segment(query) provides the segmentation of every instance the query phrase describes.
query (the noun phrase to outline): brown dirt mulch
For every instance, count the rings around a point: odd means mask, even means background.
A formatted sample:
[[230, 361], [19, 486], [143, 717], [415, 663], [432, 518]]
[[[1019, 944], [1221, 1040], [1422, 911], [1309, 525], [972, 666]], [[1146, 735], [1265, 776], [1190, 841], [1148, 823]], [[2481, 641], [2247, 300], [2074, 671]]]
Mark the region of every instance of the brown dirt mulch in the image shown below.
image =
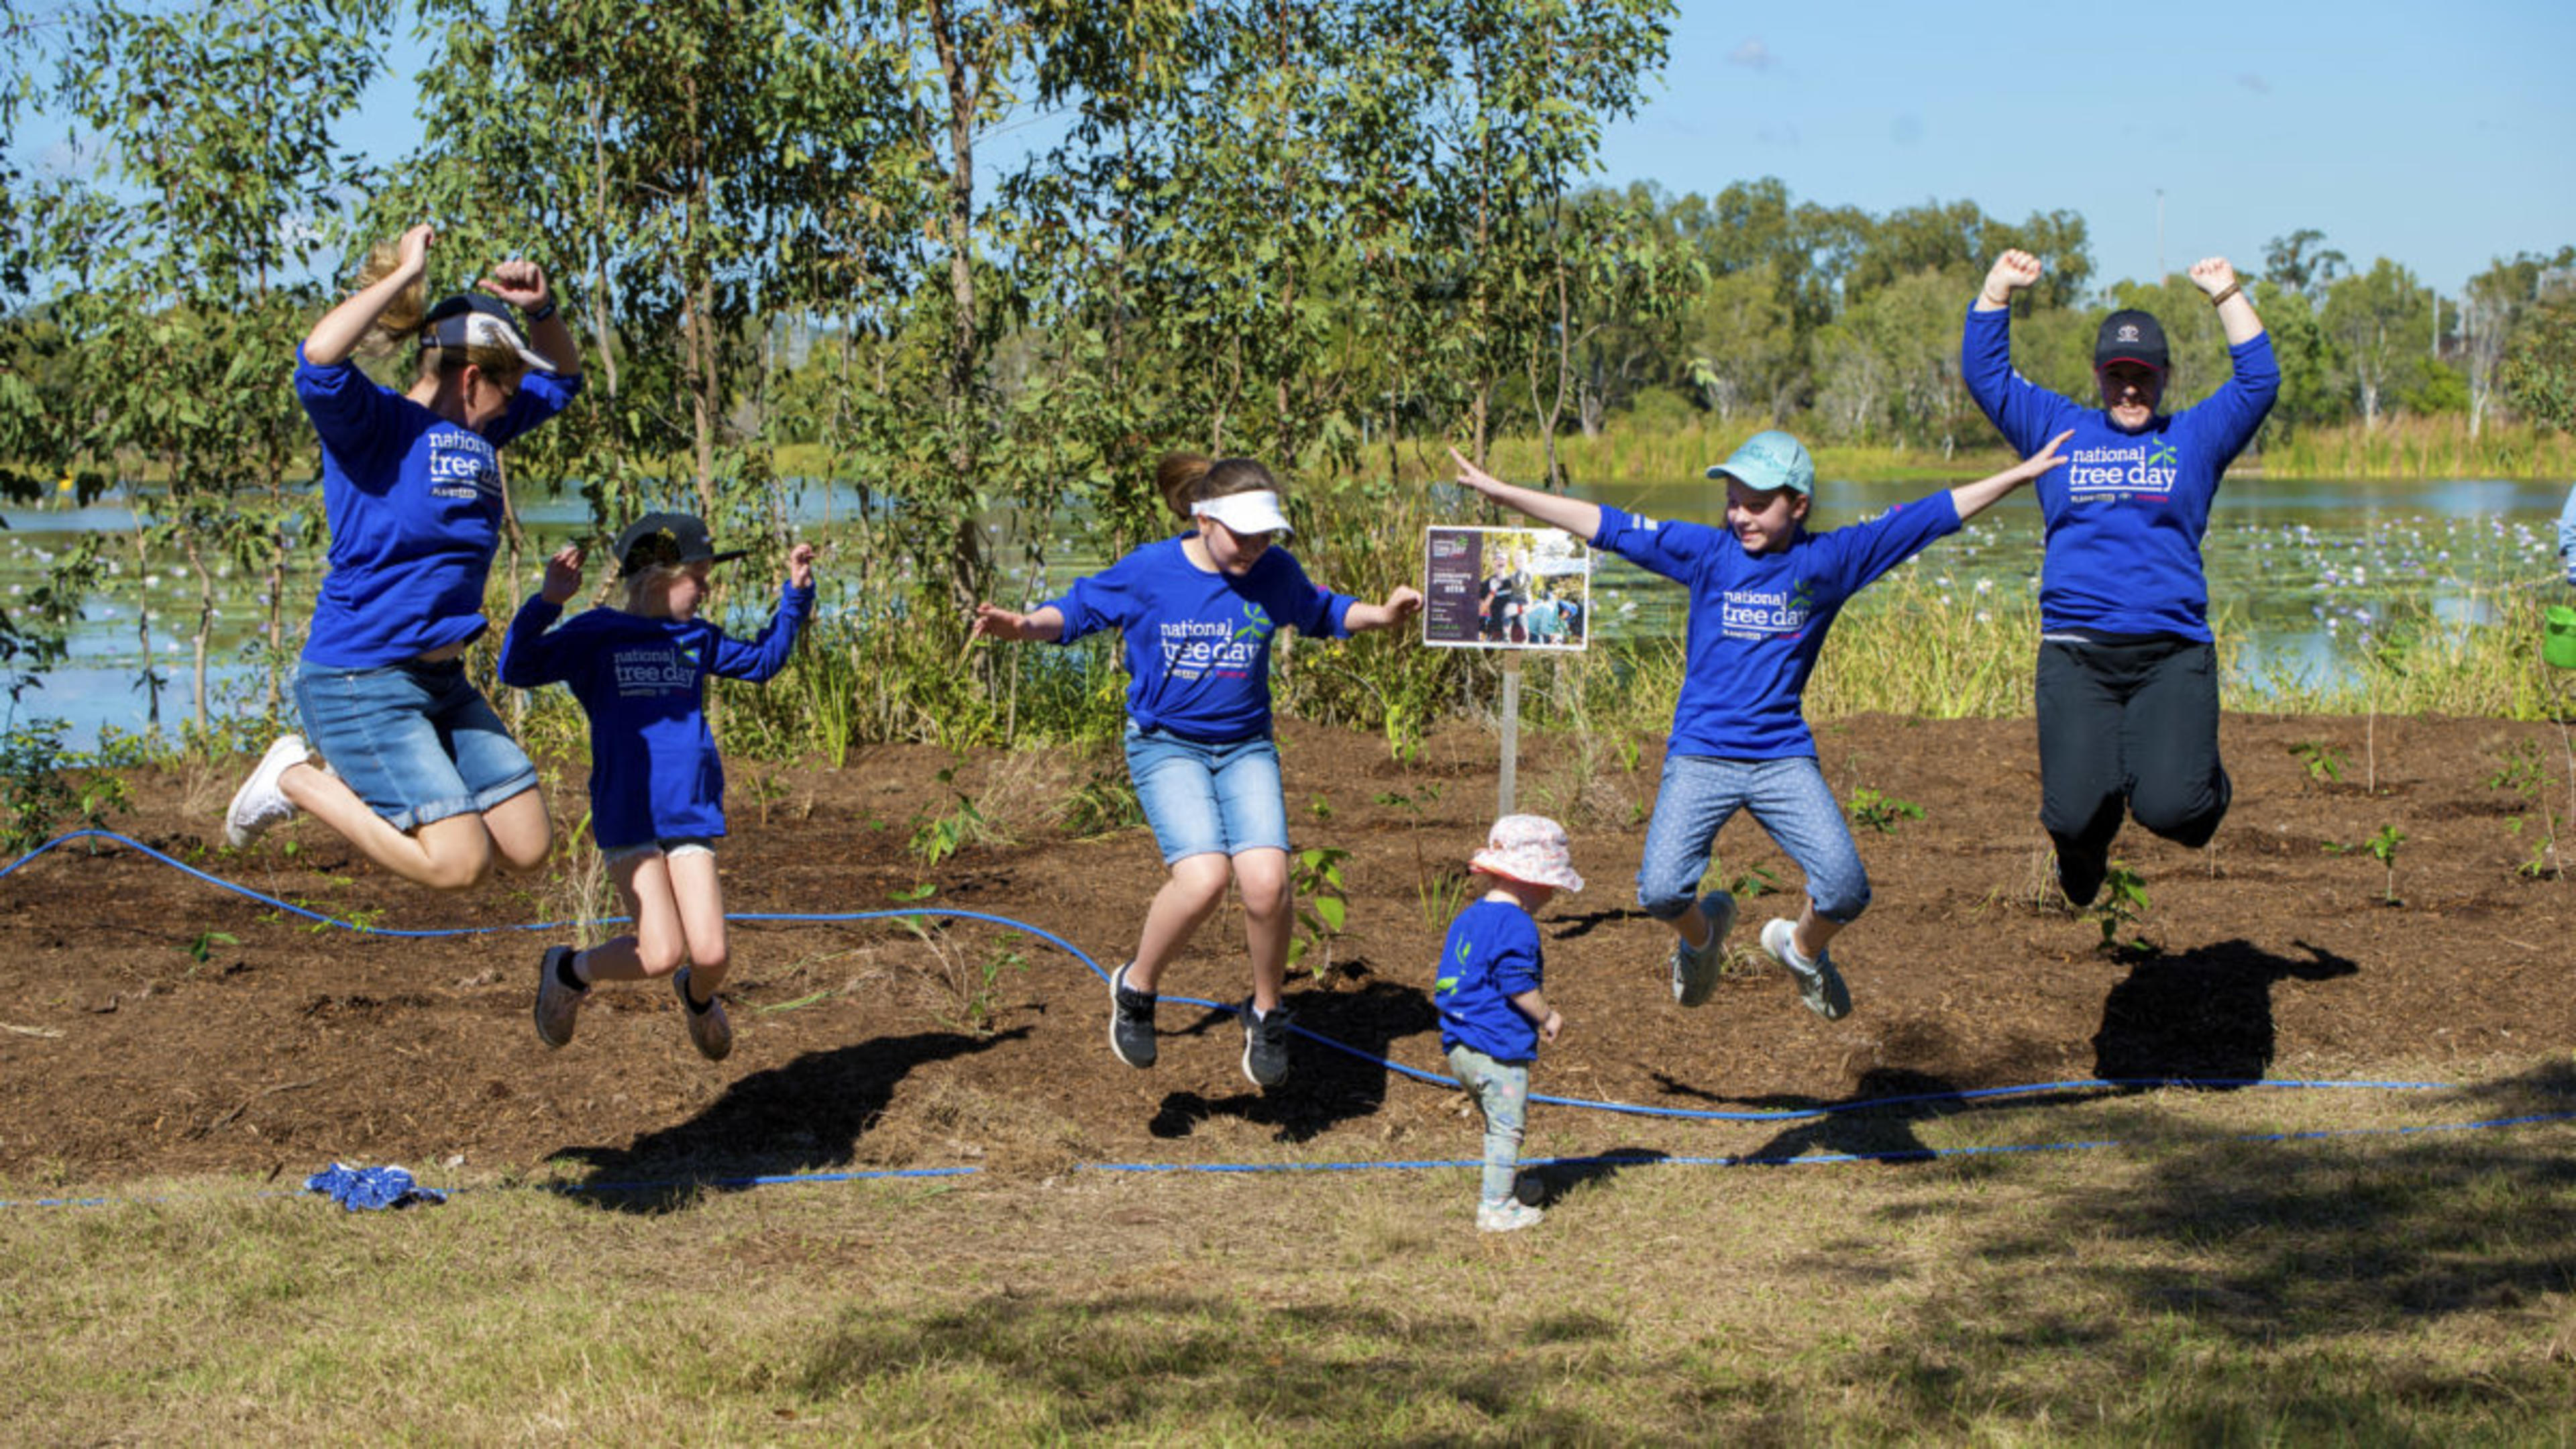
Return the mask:
[[[308, 927], [123, 850], [68, 847], [0, 882], [0, 1177], [17, 1186], [206, 1172], [303, 1173], [334, 1157], [605, 1183], [707, 1173], [958, 1164], [1047, 1173], [1079, 1160], [1219, 1160], [1246, 1150], [1387, 1156], [1391, 1142], [1472, 1156], [1453, 1096], [1307, 1042], [1288, 1085], [1265, 1096], [1242, 1081], [1232, 1018], [1167, 1001], [1161, 1065], [1132, 1072], [1105, 1048], [1105, 991], [1081, 963], [1033, 938], [978, 925], [738, 926], [729, 995], [740, 1044], [721, 1066], [693, 1054], [667, 988], [604, 988], [565, 1051], [536, 1041], [528, 1006], [541, 934], [412, 941]], [[2530, 800], [2495, 778], [2515, 753], [2545, 762], [2561, 815], [2568, 795], [2561, 731], [2485, 720], [2228, 717], [2223, 732], [2237, 803], [2212, 850], [2190, 853], [2128, 830], [2118, 851], [2142, 876], [2151, 905], [2108, 955], [2098, 926], [2048, 902], [2030, 723], [1859, 718], [1817, 730], [1828, 780], [1922, 806], [1890, 833], [1860, 832], [1877, 902], [1835, 947], [1858, 1005], [1843, 1023], [1818, 1022], [1758, 955], [1740, 959], [1706, 1008], [1673, 1006], [1661, 978], [1666, 936], [1633, 907], [1633, 878], [1661, 742], [1528, 740], [1520, 804], [1565, 818], [1591, 888], [1544, 913], [1549, 991], [1569, 1023], [1536, 1072], [1540, 1091], [1677, 1107], [1759, 1106], [2087, 1077], [2337, 1077], [2535, 1056], [2576, 1043], [2576, 995], [2565, 989], [2576, 885], [2517, 873], [2544, 827]], [[932, 903], [1014, 917], [1065, 937], [1106, 967], [1120, 959], [1162, 871], [1142, 829], [1077, 840], [1064, 827], [1071, 795], [1113, 764], [1046, 752], [968, 758], [954, 779], [1010, 842], [971, 844], [933, 868], [906, 851], [917, 821], [954, 805], [936, 750], [863, 750], [839, 770], [736, 767], [723, 877], [733, 911], [862, 911], [933, 884]], [[1299, 843], [1344, 849], [1351, 910], [1331, 981], [1293, 984], [1300, 1024], [1372, 1054], [1438, 1067], [1428, 971], [1445, 921], [1426, 919], [1419, 888], [1479, 844], [1494, 803], [1494, 739], [1461, 726], [1400, 767], [1375, 737], [1288, 725], [1282, 742]], [[496, 925], [566, 916], [577, 895], [560, 871], [444, 898], [390, 880], [309, 823], [238, 856], [209, 848], [227, 781], [149, 776], [123, 831], [222, 876], [386, 928]], [[1238, 916], [1219, 916], [1166, 979], [1166, 992], [1232, 1001], [1246, 990]], [[1733, 943], [1749, 950], [1761, 920], [1794, 910], [1799, 877], [1747, 818], [1718, 842], [1728, 877], [1768, 869], [1785, 889], [1748, 900]], [[2406, 833], [2390, 879], [2359, 845], [2390, 824]], [[2313, 778], [2297, 748], [2312, 741], [2343, 752], [2341, 781]], [[1626, 1118], [1587, 1128], [1551, 1121], [1608, 1148], [1634, 1134]], [[580, 770], [561, 770], [556, 819], [578, 820]]]

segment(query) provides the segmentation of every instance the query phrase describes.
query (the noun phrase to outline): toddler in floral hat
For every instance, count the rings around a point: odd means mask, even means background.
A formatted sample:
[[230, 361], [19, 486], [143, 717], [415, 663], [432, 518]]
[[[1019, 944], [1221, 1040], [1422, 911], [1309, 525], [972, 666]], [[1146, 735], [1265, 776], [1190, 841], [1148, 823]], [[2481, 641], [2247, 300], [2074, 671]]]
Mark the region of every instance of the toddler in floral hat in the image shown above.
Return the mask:
[[1528, 1092], [1529, 1068], [1541, 1043], [1556, 1040], [1563, 1021], [1541, 992], [1542, 948], [1533, 915], [1561, 888], [1580, 892], [1584, 880], [1573, 870], [1566, 831], [1553, 820], [1533, 815], [1510, 815], [1495, 821], [1486, 846], [1472, 857], [1469, 868], [1489, 881], [1487, 893], [1461, 911], [1449, 929], [1437, 970], [1434, 999], [1440, 1017], [1443, 1047], [1457, 1079], [1476, 1101], [1485, 1123], [1483, 1172], [1476, 1221], [1480, 1231], [1509, 1232], [1537, 1224], [1543, 1213], [1517, 1199], [1514, 1188]]

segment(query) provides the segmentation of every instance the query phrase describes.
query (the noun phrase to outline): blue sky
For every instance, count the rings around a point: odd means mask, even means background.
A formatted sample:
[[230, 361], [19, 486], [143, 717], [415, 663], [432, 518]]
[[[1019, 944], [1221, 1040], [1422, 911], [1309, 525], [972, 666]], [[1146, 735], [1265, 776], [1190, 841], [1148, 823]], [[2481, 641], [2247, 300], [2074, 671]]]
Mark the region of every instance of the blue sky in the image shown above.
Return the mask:
[[2384, 254], [2450, 294], [2497, 255], [2576, 244], [2576, 5], [2474, 0], [2412, 5], [2276, 0], [2063, 6], [1841, 3], [1761, 7], [1682, 0], [1667, 70], [1639, 115], [1610, 129], [1604, 159], [1611, 180], [1652, 179], [1673, 192], [1713, 192], [1734, 179], [1778, 175], [1797, 198], [1882, 212], [1931, 199], [1969, 199], [2004, 219], [2066, 207], [2087, 218], [2100, 278], [2149, 278], [2157, 271], [2157, 190], [2163, 191], [2165, 265], [2175, 271], [2212, 252], [2258, 268], [2268, 239], [2311, 226], [2361, 266]]
[[[2576, 242], [2576, 4], [2515, 0], [2456, 0], [2408, 7], [2293, 0], [2076, 7], [2072, 20], [1999, 5], [1847, 3], [1760, 7], [1682, 0], [1668, 66], [1637, 116], [1608, 127], [1602, 179], [1713, 194], [1731, 181], [1777, 175], [1798, 199], [1871, 210], [1966, 198], [2006, 220], [2064, 207], [2087, 217], [2099, 280], [2152, 277], [2158, 268], [2160, 190], [2163, 264], [2173, 271], [2214, 252], [2259, 269], [2265, 242], [2301, 227], [2318, 228], [2359, 266], [2388, 255], [2449, 295], [2496, 256]], [[409, 76], [423, 52], [407, 40], [351, 137], [386, 160], [407, 149], [416, 133]], [[1016, 132], [1037, 139], [1054, 129], [1041, 117]], [[1008, 143], [986, 147], [987, 161], [1007, 161]]]

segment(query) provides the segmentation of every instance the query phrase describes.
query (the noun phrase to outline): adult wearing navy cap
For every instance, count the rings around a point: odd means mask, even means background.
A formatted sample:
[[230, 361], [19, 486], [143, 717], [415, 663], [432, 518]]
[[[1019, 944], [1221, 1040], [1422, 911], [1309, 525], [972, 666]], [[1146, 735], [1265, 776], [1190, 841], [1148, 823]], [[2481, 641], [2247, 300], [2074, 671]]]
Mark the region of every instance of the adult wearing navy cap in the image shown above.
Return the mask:
[[2045, 527], [2036, 700], [2044, 825], [2056, 847], [2058, 879], [2070, 903], [2084, 907], [2098, 894], [2124, 813], [2157, 835], [2196, 848], [2213, 838], [2233, 794], [2217, 748], [2218, 680], [2201, 543], [2220, 476], [2258, 429], [2279, 390], [2279, 370], [2261, 322], [2226, 259], [2212, 256], [2191, 266], [2189, 276], [2216, 307], [2232, 359], [2232, 377], [2208, 399], [2173, 415], [2159, 410], [2171, 368], [2163, 327], [2147, 312], [2122, 309], [2104, 320], [2094, 350], [2099, 407], [2085, 405], [2029, 382], [2010, 366], [2011, 296], [2042, 276], [2038, 258], [2014, 249], [1996, 259], [1966, 317], [1962, 375], [1973, 398], [2018, 454], [2028, 457], [2059, 432], [2073, 429], [2068, 466], [2035, 481]]

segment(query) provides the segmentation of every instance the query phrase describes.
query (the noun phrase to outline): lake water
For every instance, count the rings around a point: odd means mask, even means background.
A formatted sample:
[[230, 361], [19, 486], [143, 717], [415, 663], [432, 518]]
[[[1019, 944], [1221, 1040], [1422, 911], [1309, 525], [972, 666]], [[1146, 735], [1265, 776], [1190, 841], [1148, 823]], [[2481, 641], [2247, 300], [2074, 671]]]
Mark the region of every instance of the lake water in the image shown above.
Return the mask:
[[[2392, 608], [2421, 608], [2465, 628], [2482, 622], [2496, 590], [2511, 585], [2545, 585], [2559, 577], [2554, 527], [2568, 484], [2474, 480], [2336, 482], [2238, 477], [2223, 485], [2204, 544], [2213, 602], [2233, 619], [2240, 683], [2300, 678], [2327, 683], [2346, 668], [2355, 637]], [[136, 682], [147, 653], [166, 679], [160, 717], [170, 725], [190, 714], [187, 635], [194, 618], [193, 582], [180, 568], [141, 566], [128, 542], [117, 544], [107, 588], [89, 601], [70, 642], [73, 657], [20, 705], [15, 718], [64, 717], [85, 745], [104, 723], [139, 730], [147, 723], [146, 697]], [[2039, 509], [2025, 490], [1906, 565], [1966, 606], [2036, 592], [2039, 557]], [[132, 517], [112, 499], [87, 509], [7, 509], [0, 539], [0, 592], [14, 605], [43, 579], [45, 565], [80, 532], [101, 530], [127, 540]], [[1602, 559], [1595, 577], [1597, 633], [1606, 639], [1677, 630], [1679, 590], [1617, 559]], [[219, 688], [256, 688], [259, 672], [240, 661], [265, 617], [257, 578], [227, 583], [216, 634]], [[1722, 522], [1722, 493], [1701, 480], [1593, 490], [1591, 496], [1658, 517]], [[1821, 483], [1813, 519], [1828, 528], [1937, 490], [1936, 484]], [[827, 533], [859, 507], [854, 490], [808, 486], [796, 492], [788, 515], [811, 532]], [[522, 513], [535, 545], [548, 550], [586, 523], [578, 499], [530, 503]], [[301, 625], [319, 572], [308, 569], [289, 579], [290, 625]], [[1085, 564], [1058, 559], [1055, 585]], [[765, 614], [765, 598], [744, 605]], [[827, 569], [823, 606], [832, 605]]]

